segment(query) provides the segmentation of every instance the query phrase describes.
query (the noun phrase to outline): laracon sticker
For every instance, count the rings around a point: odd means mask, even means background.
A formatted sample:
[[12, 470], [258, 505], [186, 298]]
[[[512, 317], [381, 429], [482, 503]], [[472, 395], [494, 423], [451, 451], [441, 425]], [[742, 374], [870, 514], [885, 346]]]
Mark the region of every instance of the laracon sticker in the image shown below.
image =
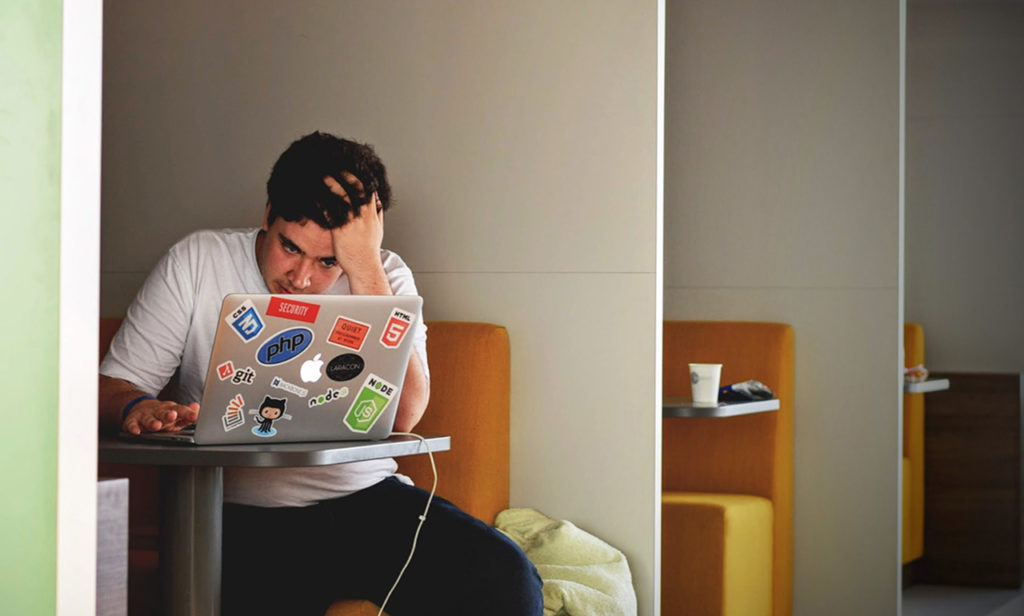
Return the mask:
[[344, 354], [335, 357], [327, 364], [326, 375], [331, 379], [335, 381], [347, 381], [352, 379], [359, 375], [363, 370], [365, 366], [365, 362], [359, 355], [353, 354]]
[[315, 322], [319, 312], [320, 306], [315, 304], [282, 298], [274, 296], [270, 298], [269, 304], [266, 312], [267, 316], [296, 320], [311, 323]]
[[384, 411], [394, 396], [396, 391], [395, 386], [371, 373], [365, 381], [343, 420], [352, 431], [365, 434], [372, 428]]
[[245, 403], [241, 394], [237, 394], [227, 405], [225, 414], [222, 418], [223, 427], [226, 432], [230, 431], [244, 424], [245, 422], [245, 416], [243, 411]]
[[252, 429], [252, 433], [257, 436], [268, 438], [276, 435], [277, 431], [273, 426], [274, 422], [283, 419], [291, 420], [292, 416], [286, 413], [286, 399], [273, 398], [266, 395], [258, 409], [250, 409], [249, 414], [255, 415], [255, 421], [259, 424]]
[[349, 390], [346, 386], [339, 389], [329, 388], [325, 393], [310, 399], [307, 405], [311, 408], [323, 405], [348, 396]]
[[304, 397], [308, 394], [308, 390], [283, 380], [279, 377], [275, 376], [270, 383], [271, 387], [277, 388], [299, 396]]
[[264, 324], [254, 306], [251, 300], [246, 300], [226, 317], [225, 320], [242, 340], [247, 343], [253, 339], [262, 331]]
[[370, 329], [371, 325], [338, 316], [328, 340], [328, 341], [336, 345], [352, 349], [356, 351], [361, 350], [366, 337]]
[[411, 327], [414, 317], [414, 315], [397, 308], [395, 308], [385, 326], [380, 339], [380, 343], [387, 348], [397, 348]]
[[296, 327], [278, 333], [266, 340], [256, 353], [256, 359], [260, 364], [268, 366], [283, 364], [293, 359], [303, 352], [312, 342], [314, 338], [313, 332], [309, 329], [304, 327]]
[[217, 373], [219, 380], [224, 381], [231, 377], [235, 372], [233, 365], [231, 361], [227, 361], [217, 366]]

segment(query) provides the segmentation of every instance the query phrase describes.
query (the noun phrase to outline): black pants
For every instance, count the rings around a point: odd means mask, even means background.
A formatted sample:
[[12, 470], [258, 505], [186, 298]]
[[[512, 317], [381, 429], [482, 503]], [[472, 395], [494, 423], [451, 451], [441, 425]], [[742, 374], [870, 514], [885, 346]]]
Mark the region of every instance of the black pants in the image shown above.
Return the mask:
[[[303, 508], [265, 508], [226, 504], [224, 510], [223, 610], [226, 616], [238, 614], [322, 615], [331, 602], [338, 599], [367, 599], [380, 605], [406, 560], [428, 492], [390, 478], [355, 494]], [[385, 610], [394, 616], [449, 616], [486, 614], [496, 616], [538, 616], [542, 614], [541, 580], [521, 549], [505, 536], [445, 500], [435, 497], [420, 535], [414, 557]]]

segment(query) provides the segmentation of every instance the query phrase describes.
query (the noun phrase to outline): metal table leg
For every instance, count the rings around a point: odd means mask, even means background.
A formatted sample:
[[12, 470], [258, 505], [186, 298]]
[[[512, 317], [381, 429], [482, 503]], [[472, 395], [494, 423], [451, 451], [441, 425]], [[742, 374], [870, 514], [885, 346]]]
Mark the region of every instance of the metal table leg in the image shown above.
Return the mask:
[[163, 612], [169, 616], [219, 616], [221, 599], [223, 472], [222, 467], [161, 467], [161, 538], [160, 569], [164, 593]]

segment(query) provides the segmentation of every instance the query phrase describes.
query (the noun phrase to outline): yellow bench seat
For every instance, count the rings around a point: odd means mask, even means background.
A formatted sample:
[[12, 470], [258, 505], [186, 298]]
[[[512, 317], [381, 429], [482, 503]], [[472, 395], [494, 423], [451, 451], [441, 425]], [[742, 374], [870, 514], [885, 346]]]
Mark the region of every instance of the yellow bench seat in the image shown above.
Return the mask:
[[[662, 540], [662, 613], [667, 614], [686, 614], [692, 616], [770, 616], [772, 612], [773, 506], [769, 499], [751, 495], [735, 494], [681, 492], [662, 492], [663, 535]], [[691, 558], [694, 553], [701, 555], [699, 559]]]

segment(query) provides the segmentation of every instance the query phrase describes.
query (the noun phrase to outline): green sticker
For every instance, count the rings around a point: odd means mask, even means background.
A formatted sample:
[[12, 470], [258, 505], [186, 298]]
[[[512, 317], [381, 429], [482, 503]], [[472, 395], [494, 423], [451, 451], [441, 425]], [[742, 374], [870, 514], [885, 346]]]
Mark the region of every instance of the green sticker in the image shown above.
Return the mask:
[[394, 395], [396, 390], [395, 386], [373, 374], [369, 374], [354, 400], [344, 419], [344, 423], [353, 431], [359, 433], [367, 433], [381, 416]]

